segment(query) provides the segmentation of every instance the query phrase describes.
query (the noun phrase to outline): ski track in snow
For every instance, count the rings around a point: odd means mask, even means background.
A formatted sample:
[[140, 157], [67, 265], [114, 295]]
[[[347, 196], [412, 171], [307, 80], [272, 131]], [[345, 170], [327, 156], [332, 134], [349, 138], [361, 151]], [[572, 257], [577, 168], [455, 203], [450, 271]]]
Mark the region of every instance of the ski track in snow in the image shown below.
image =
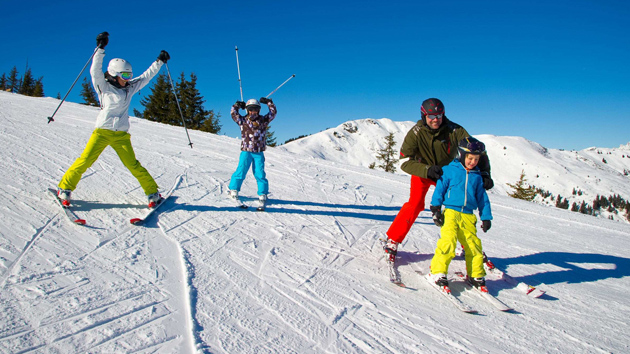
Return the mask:
[[[624, 352], [628, 348], [626, 295], [630, 285], [627, 252], [628, 225], [491, 195], [495, 220], [489, 233], [479, 233], [488, 255], [510, 274], [548, 291], [541, 299], [528, 298], [502, 280], [487, 280], [492, 293], [516, 311], [502, 314], [459, 282], [453, 284], [453, 293], [480, 312], [476, 315], [460, 313], [414, 272], [414, 266], [427, 272], [439, 233], [426, 210], [422, 212], [399, 250], [399, 270], [408, 290], [389, 283], [380, 240], [409, 194], [409, 178], [291, 154], [275, 148], [265, 152], [271, 191], [267, 212], [236, 209], [227, 198], [229, 179], [238, 162], [239, 140], [191, 131], [195, 149], [188, 148], [182, 129], [131, 119], [131, 133], [136, 154], [164, 191], [181, 171], [185, 171], [178, 189], [162, 208], [141, 227], [127, 224], [142, 211], [145, 198], [135, 179], [127, 172], [111, 149], [106, 149], [95, 165], [87, 171], [74, 194], [77, 215], [88, 220], [85, 227], [70, 224], [44, 191], [55, 184], [85, 146], [98, 110], [66, 102], [51, 125], [42, 122], [59, 101], [51, 99], [36, 99], [0, 92], [1, 138], [6, 146], [0, 195], [5, 202], [0, 205], [0, 307], [4, 315], [0, 325], [0, 352], [31, 353], [71, 352], [202, 353], [455, 353]], [[256, 200], [256, 182], [250, 174], [240, 190], [246, 204]], [[464, 270], [462, 259], [453, 260], [451, 272]]]

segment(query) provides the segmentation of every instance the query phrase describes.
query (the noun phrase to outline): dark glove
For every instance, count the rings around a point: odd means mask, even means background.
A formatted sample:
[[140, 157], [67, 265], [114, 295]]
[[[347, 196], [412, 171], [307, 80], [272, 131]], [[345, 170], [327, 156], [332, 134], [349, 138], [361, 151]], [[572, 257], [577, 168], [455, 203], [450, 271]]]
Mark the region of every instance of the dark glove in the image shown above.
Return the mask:
[[236, 101], [235, 106], [238, 108], [242, 109], [246, 109], [246, 105], [244, 101]]
[[483, 177], [482, 175], [484, 189], [487, 190], [488, 190], [494, 187], [494, 183], [490, 176], [484, 175]]
[[170, 57], [169, 53], [164, 50], [162, 50], [157, 58], [159, 60], [163, 62], [163, 63], [167, 63], [167, 62], [170, 58]]
[[96, 38], [97, 43], [97, 47], [101, 49], [104, 49], [108, 43], [108, 36], [109, 36], [108, 32], [103, 32], [99, 34], [98, 34]]
[[271, 98], [261, 97], [259, 100], [260, 103], [265, 104], [272, 103], [272, 99]]
[[427, 177], [435, 181], [437, 181], [442, 175], [443, 174], [442, 167], [441, 167], [437, 165], [433, 165], [429, 167], [427, 171]]
[[430, 209], [432, 213], [433, 222], [434, 222], [436, 226], [441, 227], [443, 226], [444, 222], [444, 216], [441, 211], [441, 206], [430, 206]]
[[483, 220], [482, 223], [481, 227], [484, 232], [484, 233], [488, 231], [491, 227], [491, 221], [489, 220]]

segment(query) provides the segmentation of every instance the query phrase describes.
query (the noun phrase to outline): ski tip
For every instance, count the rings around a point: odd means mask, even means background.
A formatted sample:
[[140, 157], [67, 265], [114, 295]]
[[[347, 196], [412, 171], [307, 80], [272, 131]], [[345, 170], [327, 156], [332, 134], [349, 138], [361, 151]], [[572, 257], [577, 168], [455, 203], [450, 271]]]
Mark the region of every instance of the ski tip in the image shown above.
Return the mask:
[[544, 295], [545, 295], [546, 292], [542, 290], [536, 289], [535, 287], [535, 289], [527, 293], [527, 295], [528, 295], [535, 298], [539, 298]]
[[141, 223], [142, 221], [142, 219], [138, 218], [132, 218], [134, 219], [130, 219], [130, 223], [135, 225]]
[[86, 220], [82, 219], [77, 219], [73, 221], [76, 222], [74, 223], [81, 225], [86, 225]]

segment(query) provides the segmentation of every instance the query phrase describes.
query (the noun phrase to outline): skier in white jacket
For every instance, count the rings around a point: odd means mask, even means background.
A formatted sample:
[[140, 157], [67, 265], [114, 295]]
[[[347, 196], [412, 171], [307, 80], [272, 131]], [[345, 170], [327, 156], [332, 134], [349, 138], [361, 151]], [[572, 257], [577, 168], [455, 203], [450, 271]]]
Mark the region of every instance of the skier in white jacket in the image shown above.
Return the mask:
[[66, 172], [59, 183], [58, 195], [65, 207], [70, 205], [70, 194], [76, 187], [85, 171], [92, 165], [107, 146], [111, 146], [116, 152], [123, 163], [138, 180], [148, 198], [148, 205], [151, 209], [156, 206], [160, 198], [157, 184], [149, 173], [136, 158], [130, 139], [129, 130], [129, 117], [128, 112], [133, 95], [148, 84], [170, 57], [166, 51], [161, 51], [157, 59], [142, 75], [132, 79], [133, 74], [131, 65], [123, 59], [112, 59], [109, 63], [107, 72], [102, 72], [103, 61], [105, 53], [104, 49], [108, 42], [109, 33], [103, 32], [97, 36], [97, 49], [94, 55], [90, 71], [93, 85], [99, 98], [101, 108], [96, 121], [95, 128], [82, 154]]

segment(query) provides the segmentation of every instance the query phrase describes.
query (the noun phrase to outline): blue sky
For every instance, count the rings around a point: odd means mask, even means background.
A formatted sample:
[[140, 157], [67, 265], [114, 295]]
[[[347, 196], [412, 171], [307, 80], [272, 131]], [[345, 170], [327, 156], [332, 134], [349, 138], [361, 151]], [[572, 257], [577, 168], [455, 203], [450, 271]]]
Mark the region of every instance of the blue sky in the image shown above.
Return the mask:
[[[420, 118], [419, 107], [424, 98], [437, 97], [445, 103], [447, 116], [474, 134], [521, 136], [550, 148], [581, 149], [592, 146], [613, 147], [630, 142], [630, 20], [630, 2], [609, 0], [587, 1], [318, 1], [157, 1], [102, 2], [62, 1], [2, 2], [0, 72], [8, 73], [14, 65], [22, 75], [27, 61], [36, 77], [43, 76], [46, 96], [64, 95], [95, 48], [95, 36], [102, 31], [110, 32], [110, 42], [106, 49], [106, 61], [119, 56], [132, 63], [136, 74], [143, 72], [164, 48], [172, 55], [168, 64], [173, 77], [194, 72], [198, 77], [198, 88], [206, 100], [205, 107], [221, 114], [222, 134], [239, 137], [238, 127], [229, 118], [229, 108], [240, 96], [234, 47], [238, 46], [245, 99], [265, 96], [293, 74], [297, 75], [272, 96], [279, 110], [272, 128], [279, 142], [301, 135], [312, 134], [350, 120], [365, 118], [389, 118], [396, 121], [415, 121]], [[134, 98], [133, 107], [141, 110], [140, 98], [151, 93], [148, 87]], [[78, 85], [67, 99], [81, 103]]]

